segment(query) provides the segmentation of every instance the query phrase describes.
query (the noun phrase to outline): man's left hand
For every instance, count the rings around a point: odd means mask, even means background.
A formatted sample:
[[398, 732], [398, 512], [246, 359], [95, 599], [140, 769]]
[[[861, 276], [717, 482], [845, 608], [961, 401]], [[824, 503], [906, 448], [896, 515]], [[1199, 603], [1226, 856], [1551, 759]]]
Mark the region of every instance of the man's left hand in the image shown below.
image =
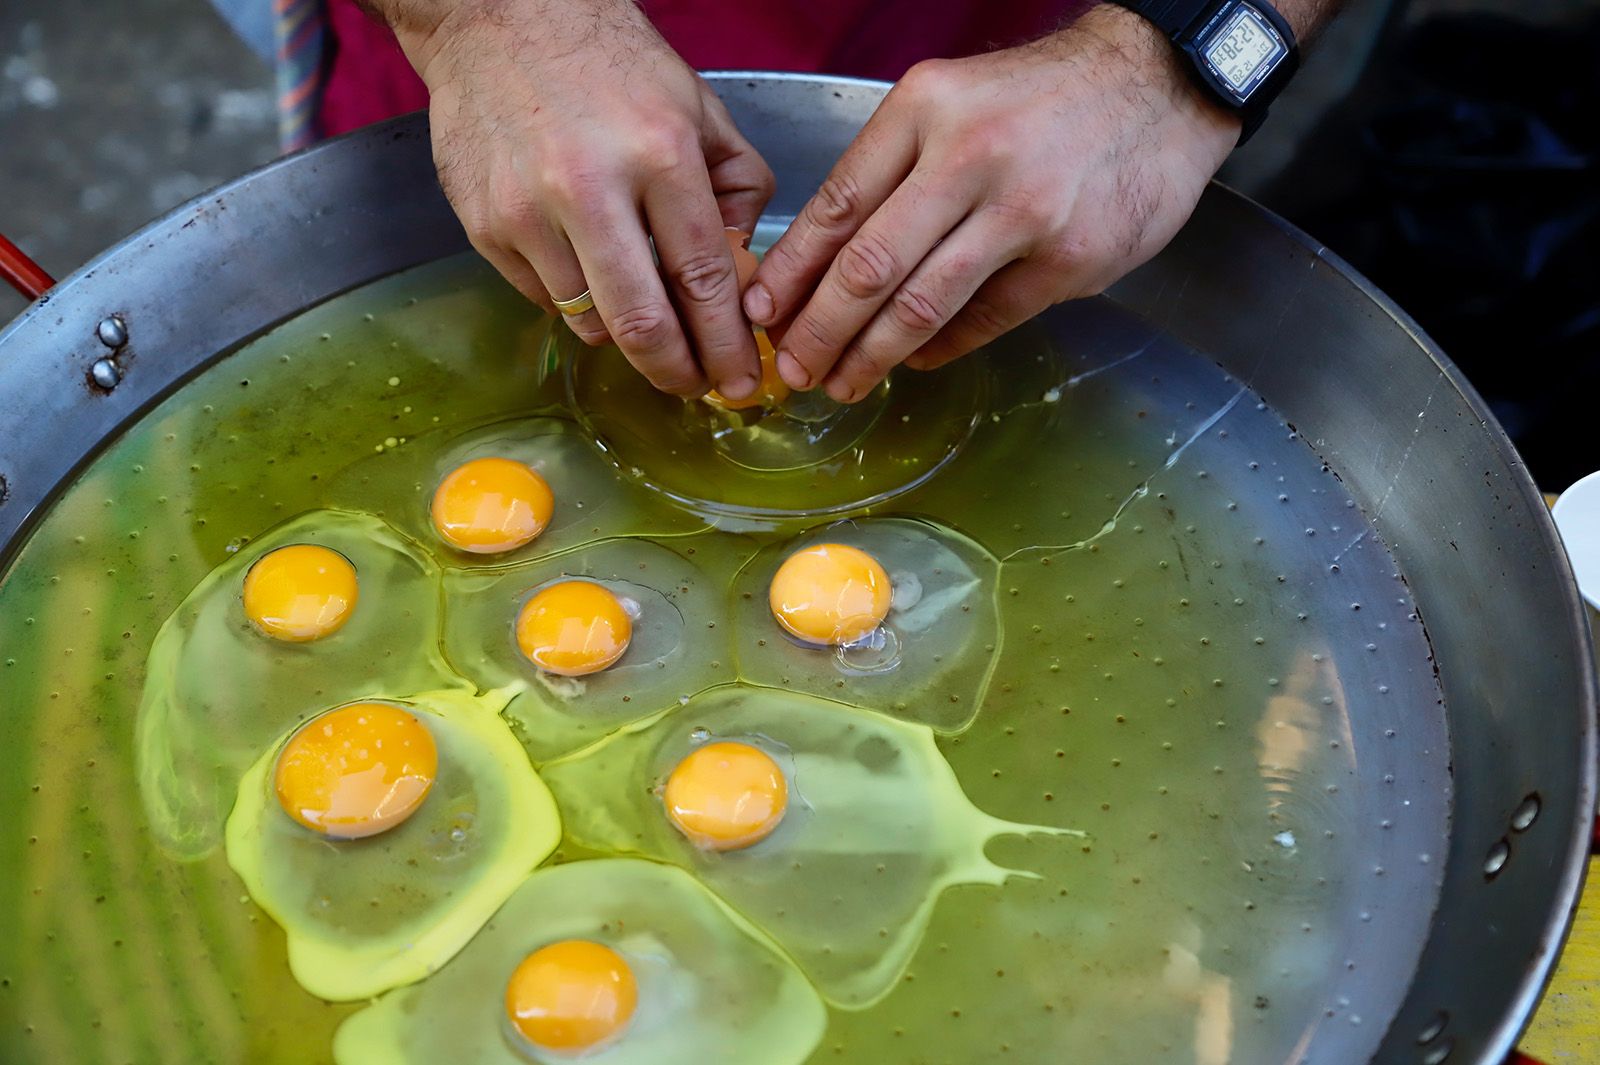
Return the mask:
[[923, 62], [897, 84], [785, 235], [769, 251], [745, 297], [745, 312], [759, 325], [789, 323], [779, 347], [778, 371], [794, 389], [823, 387], [832, 398], [851, 403], [865, 395], [898, 363], [929, 370], [968, 353], [1059, 301], [1096, 294], [1160, 250], [1188, 218], [1206, 184], [1238, 139], [1239, 120], [1205, 98], [1184, 73], [1167, 41], [1137, 15], [1101, 4], [1069, 27], [1028, 45], [968, 59]]

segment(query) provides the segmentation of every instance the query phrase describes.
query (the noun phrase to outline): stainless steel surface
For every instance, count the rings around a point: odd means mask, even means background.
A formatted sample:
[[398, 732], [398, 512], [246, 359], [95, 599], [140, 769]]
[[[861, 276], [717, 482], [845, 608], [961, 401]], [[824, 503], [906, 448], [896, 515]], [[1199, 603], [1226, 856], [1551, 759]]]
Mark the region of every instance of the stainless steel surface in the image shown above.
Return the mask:
[[[1581, 881], [1596, 796], [1596, 696], [1586, 620], [1548, 514], [1508, 442], [1471, 388], [1410, 320], [1318, 244], [1225, 189], [1213, 188], [1171, 250], [1115, 288], [1113, 297], [1160, 328], [1210, 355], [1293, 422], [1343, 480], [1392, 551], [1431, 634], [1450, 726], [1456, 802], [1439, 909], [1410, 989], [1379, 1051], [1379, 1061], [1499, 1063], [1531, 1011], [1567, 928]], [[279, 162], [194, 201], [126, 241], [69, 278], [0, 335], [0, 565], [51, 497], [121, 427], [237, 343], [321, 300], [389, 273], [466, 249], [466, 243], [434, 180], [424, 121], [412, 116]], [[715, 81], [737, 120], [781, 177], [772, 215], [793, 215], [882, 95], [881, 85], [810, 77], [721, 75]], [[98, 324], [115, 313], [131, 338], [117, 353], [120, 383], [109, 393], [90, 386], [105, 349]], [[1502, 844], [1508, 854], [1496, 876], [1485, 867]], [[1067, 307], [1046, 319], [1064, 327], [1074, 313]]]
[[[1441, 903], [1415, 981], [1379, 1054], [1380, 1061], [1419, 1062], [1434, 1048], [1420, 1048], [1415, 1039], [1441, 1012], [1449, 1017], [1442, 1037], [1455, 1040], [1451, 1061], [1500, 1062], [1533, 1010], [1566, 934], [1585, 873], [1596, 795], [1596, 693], [1586, 614], [1542, 497], [1482, 400], [1414, 323], [1322, 245], [1241, 198], [1212, 194], [1168, 253], [1118, 286], [1113, 295], [1235, 371], [1302, 431], [1355, 497], [1399, 563], [1431, 637], [1451, 730], [1455, 807]], [[1486, 876], [1486, 863], [1502, 838], [1510, 852], [1497, 876]], [[1534, 797], [1541, 810], [1525, 831], [1517, 832], [1512, 821]]]
[[[92, 454], [99, 442], [188, 376], [242, 340], [310, 305], [374, 278], [469, 247], [436, 185], [424, 121], [409, 118], [271, 165], [205, 195], [145, 228], [61, 282], [0, 333], [0, 475], [11, 489], [0, 511], [0, 563], [37, 507]], [[92, 387], [91, 366], [105, 351], [96, 334], [98, 323], [114, 313], [124, 320], [130, 341], [118, 351], [123, 380], [113, 392]]]

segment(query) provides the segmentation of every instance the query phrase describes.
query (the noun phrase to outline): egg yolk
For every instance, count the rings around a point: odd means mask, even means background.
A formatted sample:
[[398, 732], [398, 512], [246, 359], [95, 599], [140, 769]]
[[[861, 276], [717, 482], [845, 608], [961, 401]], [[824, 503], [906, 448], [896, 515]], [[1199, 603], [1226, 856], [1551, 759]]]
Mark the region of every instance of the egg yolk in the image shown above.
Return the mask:
[[729, 399], [713, 389], [704, 396], [707, 402], [732, 410], [742, 410], [759, 406], [771, 408], [780, 404], [790, 395], [790, 388], [777, 371], [775, 349], [765, 330], [757, 325], [753, 330], [760, 358], [761, 375], [757, 390], [740, 400]]
[[786, 810], [788, 791], [786, 779], [776, 761], [761, 749], [745, 743], [721, 741], [701, 747], [683, 759], [670, 774], [662, 796], [669, 819], [684, 836], [702, 848], [723, 851], [747, 847], [767, 837], [778, 826]]
[[284, 810], [297, 822], [329, 837], [349, 840], [373, 835], [399, 825], [419, 808], [437, 776], [437, 750], [431, 733], [415, 715], [389, 704], [361, 702], [334, 709], [311, 720], [293, 735], [278, 758], [274, 778], [276, 794]]
[[604, 586], [585, 580], [569, 580], [547, 587], [530, 598], [521, 610], [516, 623], [516, 640], [524, 655], [543, 671], [565, 676], [579, 676], [597, 672], [614, 664], [626, 650], [632, 635], [632, 620], [619, 598]]
[[512, 550], [531, 542], [545, 530], [553, 511], [553, 495], [544, 477], [523, 463], [503, 458], [480, 458], [465, 463], [446, 475], [435, 491], [430, 509], [433, 523], [442, 540], [454, 547], [471, 553], [498, 553]]
[[805, 548], [789, 556], [774, 575], [769, 591], [769, 602], [774, 617], [785, 630], [800, 640], [819, 645], [840, 645], [852, 643], [872, 633], [882, 622], [891, 606], [892, 590], [886, 571], [874, 557], [856, 548], [836, 543], [824, 543]]
[[[707, 402], [731, 410], [741, 410], [759, 406], [770, 408], [782, 403], [790, 395], [790, 388], [777, 371], [774, 345], [763, 327], [753, 326], [753, 332], [760, 358], [761, 377], [757, 389], [749, 395], [739, 400], [732, 400], [713, 390], [704, 397]], [[741, 294], [753, 276], [758, 264], [757, 257], [747, 249], [749, 237], [738, 229], [728, 228], [725, 233], [736, 267]]]
[[261, 632], [278, 639], [291, 642], [309, 642], [333, 634], [347, 622], [359, 598], [355, 567], [340, 553], [318, 545], [298, 544], [276, 549], [262, 556], [249, 568], [243, 583], [243, 607], [248, 618]]
[[512, 974], [506, 988], [505, 1008], [512, 1025], [536, 1048], [582, 1054], [618, 1036], [629, 1023], [637, 1003], [637, 985], [630, 966], [617, 952], [601, 944], [584, 940], [566, 940], [547, 945], [527, 956]]

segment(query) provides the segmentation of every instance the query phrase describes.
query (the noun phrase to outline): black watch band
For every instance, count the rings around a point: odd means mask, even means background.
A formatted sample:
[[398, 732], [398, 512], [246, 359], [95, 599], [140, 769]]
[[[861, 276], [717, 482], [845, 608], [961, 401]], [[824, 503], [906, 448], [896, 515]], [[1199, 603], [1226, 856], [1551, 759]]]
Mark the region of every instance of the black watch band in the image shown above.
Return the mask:
[[1270, 104], [1298, 69], [1299, 53], [1293, 30], [1268, 0], [1111, 0], [1147, 19], [1172, 41], [1197, 82], [1214, 99], [1243, 120], [1239, 143], [1244, 143], [1264, 121]]

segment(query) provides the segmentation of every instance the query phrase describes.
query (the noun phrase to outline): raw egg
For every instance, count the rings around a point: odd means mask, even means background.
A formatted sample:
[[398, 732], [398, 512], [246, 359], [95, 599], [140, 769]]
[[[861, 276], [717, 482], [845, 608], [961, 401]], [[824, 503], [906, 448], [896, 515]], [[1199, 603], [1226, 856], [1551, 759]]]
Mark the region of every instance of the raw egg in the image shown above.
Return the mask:
[[663, 801], [669, 818], [683, 835], [700, 847], [721, 851], [745, 848], [769, 836], [782, 820], [787, 804], [788, 784], [777, 762], [762, 749], [746, 743], [714, 742], [691, 752], [674, 768], [664, 788]]
[[533, 595], [518, 614], [515, 638], [524, 655], [540, 669], [561, 676], [582, 676], [603, 670], [617, 662], [627, 650], [632, 634], [633, 620], [623, 600], [606, 587], [591, 581], [569, 580], [546, 587]]
[[810, 1059], [823, 1034], [827, 1014], [815, 990], [767, 938], [681, 868], [633, 859], [600, 858], [542, 868], [531, 874], [468, 945], [446, 966], [422, 982], [392, 992], [345, 1020], [334, 1037], [333, 1056], [338, 1065], [436, 1065], [441, 1062], [469, 1062], [477, 1065], [562, 1065], [579, 1060], [585, 1065], [800, 1065]]
[[784, 629], [796, 638], [815, 645], [844, 645], [856, 642], [876, 630], [890, 610], [892, 591], [888, 574], [876, 558], [858, 548], [839, 543], [819, 543], [794, 552], [781, 565], [772, 579], [768, 598], [773, 615]]
[[551, 489], [542, 476], [524, 463], [505, 458], [489, 457], [471, 460], [452, 470], [438, 485], [431, 504], [431, 519], [440, 537], [451, 546], [470, 553], [491, 554], [514, 550], [536, 539], [549, 524], [555, 506]]
[[437, 751], [431, 734], [418, 718], [398, 707], [385, 703], [361, 702], [330, 711], [309, 722], [291, 737], [278, 759], [274, 777], [276, 795], [285, 812], [307, 828], [333, 838], [352, 839], [373, 835], [396, 826], [414, 814], [429, 792], [437, 774]]
[[[482, 689], [507, 687], [517, 692], [506, 711], [536, 764], [575, 750], [629, 723], [651, 716], [708, 687], [732, 679], [733, 629], [727, 622], [726, 579], [712, 574], [732, 572], [742, 560], [737, 552], [716, 550], [716, 541], [694, 537], [670, 541], [677, 549], [642, 539], [619, 539], [499, 568], [460, 568], [444, 574], [446, 626], [444, 652], [453, 666]], [[618, 600], [637, 605], [626, 653], [606, 669], [580, 676], [563, 676], [545, 671], [529, 659], [517, 641], [516, 620], [532, 594], [575, 579], [602, 586]]]
[[434, 973], [465, 945], [530, 872], [554, 850], [561, 833], [558, 809], [500, 712], [507, 697], [502, 691], [479, 695], [457, 689], [347, 705], [320, 715], [263, 751], [239, 782], [225, 834], [227, 860], [256, 904], [281, 926], [286, 936], [289, 967], [297, 981], [313, 995], [335, 1001], [365, 999]]
[[[378, 518], [335, 509], [306, 513], [256, 537], [250, 551], [230, 555], [188, 595], [158, 631], [149, 655], [136, 725], [136, 767], [147, 821], [159, 847], [184, 860], [201, 857], [219, 844], [240, 776], [266, 749], [316, 713], [384, 691], [408, 692], [474, 686], [451, 672], [442, 655], [438, 567], [414, 545]], [[361, 607], [349, 613], [337, 637], [300, 643], [262, 637], [260, 627], [240, 609], [239, 589], [247, 574], [311, 541], [361, 577]]]
[[[437, 553], [440, 563], [451, 569], [488, 567], [531, 554], [547, 557], [617, 536], [666, 535], [703, 529], [706, 523], [687, 513], [661, 509], [612, 465], [570, 419], [543, 416], [494, 421], [452, 435], [426, 433], [352, 463], [333, 478], [326, 495], [331, 504], [350, 510], [381, 515], [405, 535]], [[539, 529], [516, 547], [513, 541]]]
[[923, 518], [883, 517], [833, 523], [756, 552], [735, 578], [731, 600], [741, 682], [798, 691], [929, 725], [942, 733], [957, 733], [969, 725], [983, 702], [1000, 650], [999, 562], [980, 545], [952, 529]]
[[246, 573], [243, 584], [243, 604], [246, 615], [259, 630], [269, 636], [289, 642], [306, 642], [321, 639], [339, 630], [349, 619], [358, 599], [356, 570], [347, 558], [335, 551], [313, 544], [295, 544], [264, 553]]
[[505, 1008], [512, 1026], [536, 1048], [572, 1053], [587, 1053], [617, 1037], [631, 1020], [637, 1004], [637, 984], [631, 967], [613, 948], [588, 940], [568, 939], [545, 946], [528, 955], [513, 972], [505, 991]]
[[[647, 725], [626, 729], [540, 770], [564, 811], [567, 837], [582, 848], [678, 864], [773, 939], [795, 961], [825, 999], [847, 1009], [865, 1008], [891, 991], [912, 959], [941, 892], [956, 884], [999, 884], [1020, 873], [991, 862], [984, 849], [998, 835], [1075, 834], [1066, 829], [1009, 822], [986, 814], [968, 800], [929, 728], [796, 693], [724, 685]], [[764, 829], [771, 833], [759, 846], [731, 849], [704, 846], [683, 829], [671, 807], [686, 789], [672, 781], [687, 763], [698, 783], [703, 771], [720, 817], [695, 824], [721, 831], [734, 843]], [[640, 792], [665, 782], [662, 807], [640, 802]], [[772, 769], [785, 784], [780, 805]], [[752, 795], [748, 808], [740, 810], [737, 796]]]

